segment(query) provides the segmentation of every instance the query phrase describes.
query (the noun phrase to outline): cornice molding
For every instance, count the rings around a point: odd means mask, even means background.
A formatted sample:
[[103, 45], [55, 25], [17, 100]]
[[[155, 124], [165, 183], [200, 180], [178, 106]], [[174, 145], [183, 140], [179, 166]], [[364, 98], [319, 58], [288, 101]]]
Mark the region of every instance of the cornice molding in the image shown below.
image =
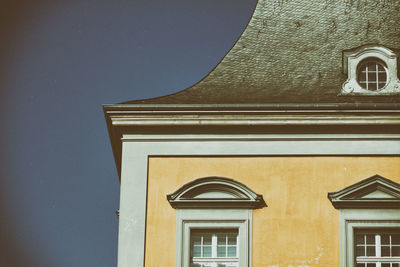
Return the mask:
[[375, 175], [357, 183], [337, 191], [328, 193], [328, 197], [332, 204], [336, 209], [357, 208], [364, 208], [368, 209], [379, 208], [391, 208], [400, 209], [400, 184], [394, 182], [379, 175]]

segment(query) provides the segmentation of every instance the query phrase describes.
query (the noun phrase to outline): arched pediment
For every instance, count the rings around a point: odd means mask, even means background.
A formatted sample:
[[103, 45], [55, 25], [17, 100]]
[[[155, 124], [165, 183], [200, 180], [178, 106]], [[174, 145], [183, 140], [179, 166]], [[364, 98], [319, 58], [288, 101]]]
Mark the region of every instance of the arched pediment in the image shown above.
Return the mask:
[[335, 208], [400, 208], [400, 184], [394, 182], [379, 175], [375, 175], [335, 192], [328, 193], [328, 197]]
[[253, 191], [243, 184], [232, 179], [223, 177], [206, 177], [197, 179], [186, 184], [179, 188], [178, 190], [171, 194], [167, 195], [167, 199], [173, 208], [241, 208], [252, 209], [265, 207], [266, 203], [263, 199], [262, 195], [257, 194]]

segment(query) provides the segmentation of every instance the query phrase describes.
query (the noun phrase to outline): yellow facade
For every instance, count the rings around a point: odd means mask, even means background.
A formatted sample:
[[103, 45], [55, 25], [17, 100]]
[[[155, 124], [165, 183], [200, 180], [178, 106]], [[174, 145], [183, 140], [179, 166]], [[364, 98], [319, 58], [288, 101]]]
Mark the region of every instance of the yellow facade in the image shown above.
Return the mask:
[[153, 157], [149, 159], [145, 267], [175, 267], [176, 247], [176, 210], [172, 208], [166, 199], [166, 195], [173, 192], [184, 184], [200, 177], [213, 176], [229, 177], [246, 185], [258, 194], [262, 194], [268, 206], [264, 208], [253, 211], [253, 236], [252, 251], [253, 267], [326, 266], [339, 266], [339, 213], [332, 205], [327, 197], [327, 192], [333, 192], [376, 174], [381, 175], [400, 184], [400, 157], [313, 157], [306, 157]]

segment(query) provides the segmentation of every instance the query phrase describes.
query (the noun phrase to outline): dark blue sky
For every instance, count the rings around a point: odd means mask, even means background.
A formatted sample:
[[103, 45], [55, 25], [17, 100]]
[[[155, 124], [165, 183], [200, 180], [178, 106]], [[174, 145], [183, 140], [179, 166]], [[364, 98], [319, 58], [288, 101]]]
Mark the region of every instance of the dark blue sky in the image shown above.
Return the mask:
[[119, 204], [119, 184], [101, 105], [169, 94], [185, 88], [198, 81], [211, 70], [231, 47], [249, 21], [256, 0], [113, 0], [47, 0], [2, 0], [0, 11], [0, 85], [2, 134], [0, 159], [0, 267], [23, 267], [103, 267], [117, 266], [117, 232], [118, 220], [115, 214]]

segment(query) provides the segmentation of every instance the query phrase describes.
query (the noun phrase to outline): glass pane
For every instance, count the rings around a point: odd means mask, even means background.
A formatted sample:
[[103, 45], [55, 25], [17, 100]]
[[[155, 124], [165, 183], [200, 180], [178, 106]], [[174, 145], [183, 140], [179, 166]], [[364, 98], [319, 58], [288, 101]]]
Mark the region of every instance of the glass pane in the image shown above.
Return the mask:
[[217, 257], [226, 257], [226, 246], [218, 246], [217, 249]]
[[390, 256], [390, 247], [388, 246], [382, 246], [381, 249], [381, 256]]
[[365, 72], [361, 72], [359, 75], [359, 80], [361, 83], [365, 83], [366, 79], [366, 73]]
[[193, 249], [193, 257], [201, 257], [201, 247], [199, 246], [194, 246]]
[[378, 80], [382, 82], [386, 82], [386, 73], [379, 73], [378, 76]]
[[389, 234], [382, 234], [381, 237], [381, 244], [385, 245], [389, 245], [390, 243]]
[[200, 245], [201, 243], [201, 237], [199, 236], [193, 236], [192, 241], [194, 245]]
[[392, 267], [400, 267], [400, 264], [398, 263], [392, 263]]
[[390, 267], [390, 263], [382, 263], [381, 267]]
[[367, 255], [365, 256], [375, 256], [375, 246], [367, 246]]
[[364, 235], [362, 234], [357, 234], [356, 237], [356, 244], [364, 244]]
[[363, 246], [357, 246], [356, 251], [356, 256], [365, 256], [365, 247]]
[[204, 246], [203, 249], [203, 257], [211, 257], [211, 246]]
[[211, 235], [204, 235], [203, 238], [203, 245], [211, 245], [211, 239], [212, 241]]
[[374, 81], [375, 83], [376, 79], [376, 73], [374, 72], [369, 72], [368, 75], [368, 81]]
[[363, 263], [358, 263], [356, 267], [365, 267], [365, 264]]
[[235, 235], [229, 235], [228, 238], [228, 244], [231, 245], [236, 245], [237, 240], [237, 236]]
[[374, 263], [369, 263], [368, 262], [367, 267], [376, 267], [376, 264]]
[[393, 246], [392, 249], [392, 256], [400, 256], [400, 247], [398, 246]]
[[375, 244], [375, 235], [373, 234], [367, 234], [366, 237], [366, 243], [369, 244]]
[[392, 237], [392, 245], [400, 245], [400, 234], [393, 234]]
[[236, 246], [230, 246], [232, 247], [228, 247], [228, 257], [236, 257]]
[[217, 234], [218, 244], [219, 245], [225, 245], [226, 243], [226, 235], [224, 234], [219, 234], [218, 236]]

